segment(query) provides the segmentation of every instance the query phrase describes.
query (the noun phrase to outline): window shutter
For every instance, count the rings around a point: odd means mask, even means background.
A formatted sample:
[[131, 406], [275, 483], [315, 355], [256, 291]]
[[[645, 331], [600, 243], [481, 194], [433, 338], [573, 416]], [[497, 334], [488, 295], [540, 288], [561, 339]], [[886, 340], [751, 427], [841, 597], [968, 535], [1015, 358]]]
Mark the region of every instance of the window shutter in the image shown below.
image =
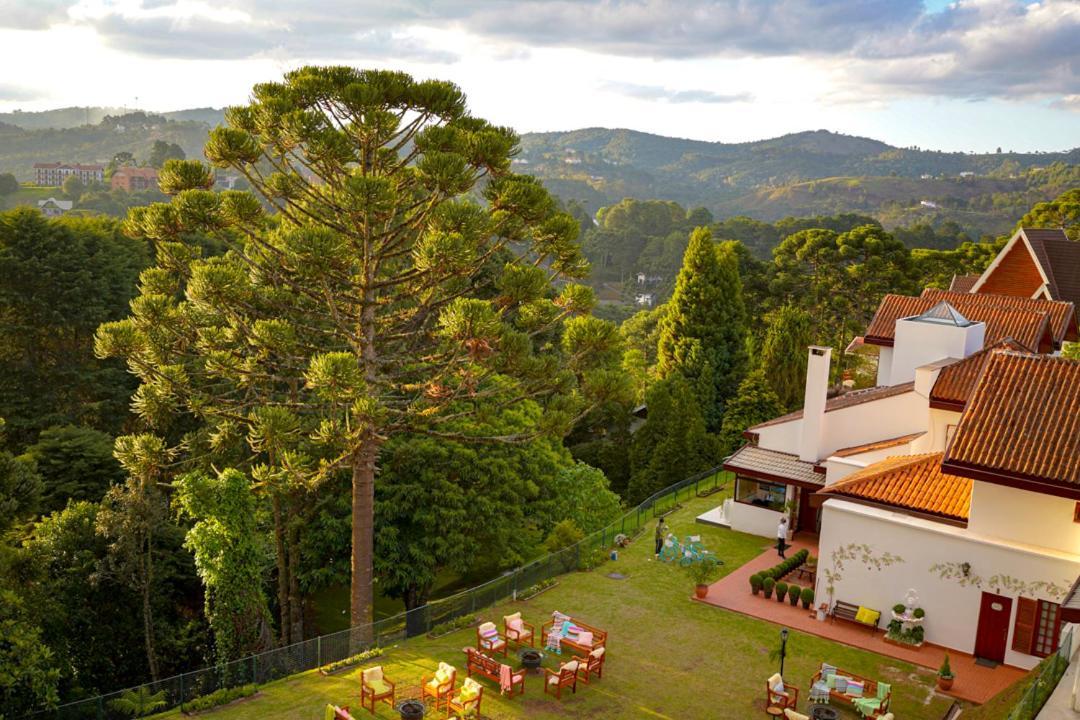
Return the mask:
[[1038, 618], [1038, 601], [1019, 596], [1012, 645], [1012, 650], [1026, 654], [1032, 654], [1034, 645], [1036, 625]]

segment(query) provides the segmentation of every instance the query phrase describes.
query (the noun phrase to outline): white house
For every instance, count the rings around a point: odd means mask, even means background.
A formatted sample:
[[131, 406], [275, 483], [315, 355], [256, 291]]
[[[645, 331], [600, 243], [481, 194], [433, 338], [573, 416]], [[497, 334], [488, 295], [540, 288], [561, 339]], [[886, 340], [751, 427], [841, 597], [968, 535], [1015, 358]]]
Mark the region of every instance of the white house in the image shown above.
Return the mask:
[[1077, 320], [1072, 302], [981, 293], [928, 290], [919, 297], [885, 296], [863, 342], [880, 348], [878, 386], [829, 397], [830, 348], [809, 347], [804, 409], [751, 427], [744, 434], [750, 442], [727, 459], [724, 467], [736, 475], [734, 498], [698, 519], [772, 538], [782, 513], [790, 513], [792, 530], [819, 534], [819, 566], [815, 594], [821, 602], [845, 601], [880, 610], [888, 623], [891, 609], [914, 590], [925, 613], [925, 640], [993, 661], [1029, 668], [1057, 647], [1059, 625], [1073, 613], [1080, 619], [1080, 588], [1071, 602], [1065, 596], [1080, 573], [1080, 363], [1049, 355], [1066, 339], [1076, 338]]
[[38, 209], [47, 217], [57, 217], [62, 215], [71, 210], [73, 206], [73, 201], [67, 200], [59, 200], [51, 197], [47, 199], [38, 201]]

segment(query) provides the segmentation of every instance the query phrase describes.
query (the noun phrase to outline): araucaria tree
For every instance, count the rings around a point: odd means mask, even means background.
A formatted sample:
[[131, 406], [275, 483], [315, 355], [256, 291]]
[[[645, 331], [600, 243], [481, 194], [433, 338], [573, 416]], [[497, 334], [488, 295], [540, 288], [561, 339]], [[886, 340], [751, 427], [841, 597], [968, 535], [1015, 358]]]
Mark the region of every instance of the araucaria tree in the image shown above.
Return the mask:
[[[344, 469], [351, 474], [351, 623], [360, 628], [372, 620], [373, 495], [379, 453], [389, 439], [405, 433], [470, 441], [518, 441], [538, 432], [562, 433], [590, 406], [624, 384], [609, 359], [619, 339], [615, 326], [588, 316], [594, 297], [585, 287], [564, 281], [588, 271], [576, 242], [578, 228], [535, 179], [509, 172], [518, 141], [514, 133], [469, 115], [460, 89], [446, 82], [413, 80], [402, 73], [310, 66], [290, 73], [281, 82], [258, 85], [248, 106], [229, 108], [226, 125], [212, 131], [205, 153], [215, 166], [239, 172], [257, 192], [210, 192], [210, 170], [192, 161], [169, 161], [161, 171], [160, 185], [173, 201], [130, 212], [128, 229], [155, 242], [158, 265], [144, 273], [130, 319], [101, 326], [97, 354], [124, 357], [142, 382], [134, 403], [143, 419], [162, 433], [175, 431], [169, 421], [177, 411], [192, 415], [203, 430], [183, 437], [184, 449], [208, 447], [212, 453], [243, 437], [254, 454], [253, 477], [285, 501]], [[526, 432], [491, 436], [465, 422], [470, 416], [526, 402], [543, 405], [541, 425]], [[202, 260], [185, 238], [195, 231], [215, 236], [229, 244], [226, 255]], [[289, 570], [278, 558], [278, 574]]]
[[709, 431], [719, 430], [726, 401], [733, 395], [745, 370], [746, 313], [738, 267], [738, 257], [732, 243], [714, 244], [708, 228], [697, 228], [692, 234], [668, 309], [660, 321], [657, 368], [663, 378], [677, 371], [695, 382], [699, 402]]

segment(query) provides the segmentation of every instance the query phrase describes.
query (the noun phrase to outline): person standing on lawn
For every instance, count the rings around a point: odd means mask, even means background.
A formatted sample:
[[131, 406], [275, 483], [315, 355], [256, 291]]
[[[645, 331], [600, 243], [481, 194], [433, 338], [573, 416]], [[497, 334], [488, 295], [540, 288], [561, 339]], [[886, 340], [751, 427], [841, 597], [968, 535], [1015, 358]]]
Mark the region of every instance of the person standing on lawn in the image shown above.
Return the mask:
[[655, 532], [655, 557], [658, 558], [663, 545], [665, 534], [667, 527], [662, 516], [658, 521]]
[[781, 519], [777, 529], [777, 550], [780, 558], [785, 558], [786, 540], [788, 529], [788, 519], [785, 514]]

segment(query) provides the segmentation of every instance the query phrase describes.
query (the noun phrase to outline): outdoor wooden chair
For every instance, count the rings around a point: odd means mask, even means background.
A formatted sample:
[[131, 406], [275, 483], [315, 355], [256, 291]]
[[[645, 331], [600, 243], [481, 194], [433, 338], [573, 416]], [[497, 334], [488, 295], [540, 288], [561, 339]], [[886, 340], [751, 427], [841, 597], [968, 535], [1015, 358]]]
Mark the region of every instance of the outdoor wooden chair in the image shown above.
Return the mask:
[[456, 668], [444, 662], [440, 662], [439, 667], [434, 676], [430, 678], [423, 676], [421, 682], [422, 693], [421, 701], [426, 703], [429, 699], [433, 702], [436, 709], [440, 709], [446, 706], [456, 683]]
[[595, 674], [597, 679], [602, 679], [603, 666], [605, 659], [605, 648], [601, 647], [590, 652], [588, 656], [582, 660], [579, 666], [580, 680], [586, 684], [590, 683], [591, 675]]
[[544, 668], [546, 676], [544, 687], [545, 694], [551, 692], [555, 694], [558, 699], [561, 699], [561, 692], [564, 687], [569, 687], [576, 695], [576, 689], [578, 676], [578, 672], [580, 665], [577, 660], [571, 660], [561, 666], [558, 671], [553, 671], [547, 668]]
[[393, 708], [395, 697], [395, 683], [384, 676], [382, 666], [377, 666], [364, 670], [361, 675], [361, 707], [368, 710], [374, 715], [376, 702], [385, 702]]
[[[777, 673], [770, 677], [766, 682], [767, 697], [766, 704], [766, 713], [773, 716], [783, 716], [786, 709], [797, 710], [798, 688], [783, 682], [782, 677]], [[782, 686], [782, 690], [776, 689]]]
[[493, 622], [486, 622], [477, 627], [477, 643], [476, 647], [480, 652], [498, 653], [506, 657], [508, 648], [506, 639], [501, 636]]
[[462, 687], [452, 692], [447, 704], [447, 718], [454, 716], [460, 718], [480, 717], [480, 710], [484, 687], [470, 677], [463, 681]]
[[519, 646], [527, 644], [531, 647], [534, 647], [535, 637], [535, 630], [534, 626], [523, 621], [520, 612], [518, 612], [504, 617], [504, 635], [507, 640], [515, 642]]

